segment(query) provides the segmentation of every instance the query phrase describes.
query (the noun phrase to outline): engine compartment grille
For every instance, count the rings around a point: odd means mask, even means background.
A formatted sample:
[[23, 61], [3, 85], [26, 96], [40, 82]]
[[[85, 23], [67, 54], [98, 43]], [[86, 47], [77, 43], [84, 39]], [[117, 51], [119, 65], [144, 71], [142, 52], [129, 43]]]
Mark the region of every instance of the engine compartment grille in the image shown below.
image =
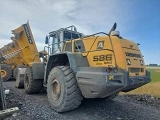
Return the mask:
[[127, 70], [131, 73], [135, 73], [144, 72], [144, 68], [130, 68]]

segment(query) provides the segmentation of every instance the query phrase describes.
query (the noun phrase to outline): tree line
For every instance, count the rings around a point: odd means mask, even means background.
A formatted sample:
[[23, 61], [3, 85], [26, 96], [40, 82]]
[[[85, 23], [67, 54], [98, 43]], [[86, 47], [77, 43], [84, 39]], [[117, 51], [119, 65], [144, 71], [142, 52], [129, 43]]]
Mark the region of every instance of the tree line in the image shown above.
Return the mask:
[[145, 66], [160, 66], [160, 65], [156, 64], [149, 64], [147, 65]]

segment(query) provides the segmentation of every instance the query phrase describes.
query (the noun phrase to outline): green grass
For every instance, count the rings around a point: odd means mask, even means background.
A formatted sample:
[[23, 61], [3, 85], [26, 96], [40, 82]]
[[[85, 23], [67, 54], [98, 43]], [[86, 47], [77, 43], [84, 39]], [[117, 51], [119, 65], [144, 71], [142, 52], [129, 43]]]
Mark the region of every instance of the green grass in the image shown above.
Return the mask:
[[151, 81], [154, 82], [160, 82], [160, 69], [147, 69], [150, 71], [151, 75]]
[[125, 93], [124, 92], [120, 94], [146, 94], [153, 95], [160, 98], [160, 91], [159, 93], [160, 89], [159, 85], [160, 87], [160, 82], [153, 82], [149, 83], [143, 86], [129, 92]]

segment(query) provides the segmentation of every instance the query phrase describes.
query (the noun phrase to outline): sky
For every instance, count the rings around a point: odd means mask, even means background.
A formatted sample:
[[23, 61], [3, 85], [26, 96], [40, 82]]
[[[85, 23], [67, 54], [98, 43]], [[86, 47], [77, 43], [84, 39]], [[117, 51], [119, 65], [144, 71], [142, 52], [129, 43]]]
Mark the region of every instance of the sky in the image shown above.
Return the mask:
[[140, 44], [140, 49], [143, 55], [146, 64], [160, 64], [160, 11], [160, 0], [0, 0], [0, 47], [10, 42], [11, 42], [10, 37], [12, 36], [11, 31], [16, 28], [29, 21], [31, 29], [39, 51], [43, 50], [44, 46], [45, 36], [50, 32], [58, 29], [67, 27], [71, 25], [75, 25], [78, 31], [87, 35], [99, 32], [104, 32], [108, 33], [112, 26], [116, 21], [117, 25], [117, 29], [122, 37]]

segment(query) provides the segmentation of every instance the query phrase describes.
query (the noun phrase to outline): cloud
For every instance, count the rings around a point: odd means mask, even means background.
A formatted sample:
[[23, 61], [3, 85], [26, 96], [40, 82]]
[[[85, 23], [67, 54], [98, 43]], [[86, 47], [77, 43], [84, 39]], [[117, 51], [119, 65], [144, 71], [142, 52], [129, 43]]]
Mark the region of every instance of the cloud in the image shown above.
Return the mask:
[[[134, 41], [141, 43], [140, 34], [138, 39], [133, 33], [135, 33], [137, 28], [136, 24], [139, 17], [135, 8], [139, 2], [135, 0], [133, 1], [127, 0], [124, 2], [117, 0], [74, 0], [27, 0], [23, 1], [17, 0], [2, 0], [0, 6], [0, 35], [1, 41], [5, 39], [9, 40], [12, 35], [10, 31], [29, 21], [33, 35], [36, 42], [39, 50], [43, 48], [45, 36], [51, 31], [55, 30], [72, 25], [75, 25], [77, 28], [77, 30], [85, 34], [90, 34], [102, 31], [107, 33], [116, 21], [118, 25], [117, 30], [119, 30], [122, 37], [134, 39]], [[0, 47], [10, 41], [4, 40], [6, 41], [1, 42]]]
[[[27, 22], [29, 19], [30, 26], [39, 51], [44, 49], [44, 40], [46, 35], [51, 31], [56, 30], [63, 27], [67, 27], [71, 25], [75, 25], [77, 28], [77, 30], [85, 34], [92, 34], [96, 32], [105, 31], [103, 32], [108, 32], [112, 26], [114, 22], [117, 22], [119, 27], [124, 34], [125, 32], [126, 27], [122, 25], [127, 24], [133, 17], [129, 14], [131, 10], [132, 4], [125, 3], [121, 4], [121, 2], [116, 0], [111, 0], [113, 1], [107, 0], [108, 1], [100, 0], [93, 0], [95, 1], [87, 0], [46, 0], [28, 0], [24, 1], [16, 0], [9, 0], [5, 1], [1, 1], [0, 8], [0, 13], [1, 11], [0, 18], [1, 18], [0, 25], [0, 37], [1, 42], [0, 47], [11, 41], [9, 40], [12, 35], [10, 31]], [[124, 20], [124, 16], [127, 16]], [[117, 9], [117, 8], [121, 8], [122, 9]]]
[[38, 49], [38, 51], [40, 51], [44, 50], [44, 46], [46, 46], [44, 43], [40, 42], [36, 42], [36, 45]]
[[6, 39], [1, 39], [0, 37], [0, 48], [9, 43], [13, 41]]
[[118, 22], [118, 27], [119, 25], [121, 29], [123, 33], [124, 32], [126, 27], [125, 28], [125, 24], [129, 25], [129, 21], [132, 21], [133, 16], [130, 13], [133, 6], [134, 2], [129, 2], [133, 4], [128, 4], [128, 2], [123, 3], [123, 4], [119, 1], [115, 0], [111, 1], [109, 0], [105, 1], [101, 0], [97, 0], [93, 1], [89, 0], [79, 0], [81, 1], [73, 0], [46, 0], [48, 1], [42, 0], [30, 0], [24, 1], [14, 0], [9, 0], [5, 1], [1, 1], [0, 8], [1, 13], [0, 16], [1, 20], [0, 24], [1, 26], [0, 31], [2, 31], [0, 34], [7, 34], [7, 36], [9, 36], [9, 32], [24, 23], [28, 21], [29, 19], [30, 23], [35, 39], [42, 42], [42, 40], [48, 32], [58, 29], [62, 27], [66, 27], [72, 25], [78, 26], [77, 27], [77, 29], [82, 32], [86, 34], [90, 34], [96, 32], [103, 31], [108, 32], [114, 22]]

